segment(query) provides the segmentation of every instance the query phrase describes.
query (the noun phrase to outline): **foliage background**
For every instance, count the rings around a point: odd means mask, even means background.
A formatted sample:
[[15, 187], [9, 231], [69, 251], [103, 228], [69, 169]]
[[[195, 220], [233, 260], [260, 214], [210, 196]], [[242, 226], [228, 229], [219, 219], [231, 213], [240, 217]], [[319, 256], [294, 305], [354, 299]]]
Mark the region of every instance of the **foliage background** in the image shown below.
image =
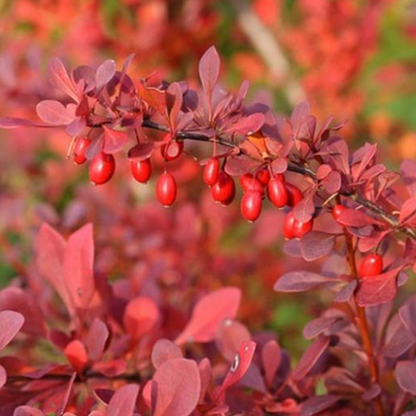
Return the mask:
[[[72, 67], [81, 64], [96, 66], [106, 58], [115, 59], [119, 66], [130, 53], [136, 53], [131, 69], [135, 80], [156, 71], [156, 78], [169, 80], [186, 79], [196, 83], [198, 58], [214, 43], [222, 56], [222, 81], [229, 86], [237, 87], [244, 78], [252, 82], [251, 95], [266, 94], [278, 112], [288, 113], [296, 103], [306, 97], [312, 104], [314, 113], [322, 118], [331, 115], [349, 121], [346, 133], [353, 148], [366, 141], [376, 142], [389, 168], [397, 167], [402, 158], [416, 158], [415, 108], [416, 104], [416, 2], [408, 0], [255, 0], [250, 2], [205, 0], [1, 0], [0, 8], [0, 116], [8, 115], [35, 118], [34, 107], [39, 100], [53, 97], [44, 74], [49, 56], [57, 55]], [[324, 294], [290, 296], [273, 293], [272, 286], [278, 276], [304, 260], [284, 257], [281, 230], [283, 214], [268, 205], [256, 225], [246, 224], [239, 216], [237, 202], [227, 209], [214, 205], [202, 183], [201, 173], [196, 162], [187, 156], [174, 168], [180, 183], [180, 198], [173, 208], [166, 210], [155, 204], [154, 190], [156, 174], [148, 186], [139, 185], [132, 180], [124, 156], [120, 155], [117, 174], [108, 186], [93, 188], [88, 182], [85, 168], [72, 165], [65, 157], [70, 139], [63, 132], [21, 129], [0, 133], [0, 288], [12, 283], [14, 278], [32, 266], [34, 238], [42, 221], [47, 221], [67, 235], [86, 221], [93, 219], [97, 244], [97, 267], [115, 281], [122, 277], [146, 280], [151, 274], [162, 287], [190, 287], [189, 300], [198, 287], [210, 290], [226, 285], [239, 285], [244, 294], [240, 319], [254, 332], [270, 329], [278, 331], [280, 343], [296, 356], [305, 348], [301, 328], [328, 302]], [[406, 289], [414, 290], [414, 279], [410, 279]], [[210, 151], [201, 147], [198, 151], [202, 157]]]

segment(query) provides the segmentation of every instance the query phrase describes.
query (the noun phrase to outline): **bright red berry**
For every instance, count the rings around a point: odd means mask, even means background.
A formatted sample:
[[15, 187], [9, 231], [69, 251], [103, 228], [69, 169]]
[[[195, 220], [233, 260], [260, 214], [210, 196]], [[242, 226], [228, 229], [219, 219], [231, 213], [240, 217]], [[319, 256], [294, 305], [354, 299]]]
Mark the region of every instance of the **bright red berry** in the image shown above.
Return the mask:
[[235, 194], [235, 184], [233, 178], [222, 170], [219, 174], [218, 180], [215, 184], [211, 189], [211, 193], [214, 200], [224, 205], [229, 205], [233, 201]]
[[268, 183], [270, 179], [270, 173], [268, 169], [266, 168], [264, 168], [259, 171], [258, 171], [256, 175], [256, 179], [258, 179], [263, 186], [267, 186]]
[[286, 188], [288, 195], [288, 205], [292, 207], [296, 206], [303, 198], [303, 194], [299, 189], [299, 188], [292, 184], [288, 183], [286, 183]]
[[247, 221], [252, 222], [256, 221], [260, 215], [262, 208], [262, 193], [255, 191], [249, 191], [244, 194], [242, 198], [240, 207], [242, 215]]
[[159, 178], [157, 183], [156, 190], [157, 197], [160, 203], [164, 206], [170, 206], [175, 202], [177, 194], [177, 187], [176, 182], [172, 174], [165, 172]]
[[338, 219], [342, 213], [343, 212], [346, 210], [346, 207], [340, 204], [338, 204], [334, 206], [332, 210], [332, 215], [335, 220], [339, 220]]
[[283, 233], [285, 238], [290, 240], [290, 239], [294, 238], [294, 231], [293, 233], [295, 223], [295, 219], [292, 211], [291, 210], [285, 217], [283, 225]]
[[138, 161], [131, 161], [131, 171], [133, 176], [138, 182], [143, 183], [147, 183], [151, 176], [151, 172], [152, 172], [150, 159], [149, 158], [144, 160]]
[[279, 177], [274, 177], [270, 179], [270, 180], [267, 186], [267, 194], [269, 199], [276, 207], [281, 208], [287, 205], [288, 201], [288, 193], [284, 181]]
[[220, 169], [220, 163], [218, 159], [214, 157], [210, 159], [207, 163], [204, 168], [203, 175], [203, 179], [207, 186], [212, 187], [218, 181]]
[[376, 276], [382, 273], [383, 265], [383, 260], [381, 256], [375, 253], [370, 253], [363, 259], [359, 267], [359, 276], [363, 278], [366, 277]]
[[91, 182], [95, 185], [99, 185], [107, 183], [112, 177], [115, 171], [115, 160], [113, 155], [100, 152], [93, 158], [90, 164], [89, 169], [89, 177]]
[[161, 146], [161, 153], [163, 157], [166, 161], [171, 161], [178, 158], [182, 153], [183, 151], [184, 145], [183, 141], [170, 140], [168, 143]]
[[310, 232], [313, 226], [313, 219], [306, 222], [302, 222], [296, 219], [294, 215], [293, 210], [286, 215], [283, 226], [283, 231], [285, 238], [289, 239], [296, 238], [300, 238], [309, 232]]
[[78, 138], [76, 141], [74, 148], [73, 155], [73, 161], [77, 164], [81, 164], [85, 163], [86, 159], [86, 151], [90, 145], [92, 141], [87, 138]]
[[248, 173], [240, 177], [240, 183], [242, 188], [244, 192], [254, 191], [261, 192], [261, 194], [264, 190], [264, 187], [262, 183], [251, 174], [249, 173]]

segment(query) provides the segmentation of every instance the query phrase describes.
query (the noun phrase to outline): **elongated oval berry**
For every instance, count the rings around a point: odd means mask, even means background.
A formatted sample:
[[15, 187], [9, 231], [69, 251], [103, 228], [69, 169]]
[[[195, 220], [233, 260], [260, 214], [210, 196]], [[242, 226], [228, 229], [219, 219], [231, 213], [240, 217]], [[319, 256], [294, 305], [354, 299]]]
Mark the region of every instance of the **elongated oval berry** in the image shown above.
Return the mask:
[[151, 176], [151, 171], [152, 173], [150, 160], [149, 158], [141, 161], [131, 161], [131, 171], [133, 176], [138, 182], [143, 183], [147, 183]]
[[266, 168], [264, 168], [259, 171], [258, 171], [256, 175], [256, 179], [260, 181], [260, 182], [263, 186], [267, 186], [268, 183], [270, 179], [270, 173], [268, 169]]
[[170, 140], [168, 143], [161, 146], [161, 153], [165, 161], [171, 161], [176, 159], [181, 155], [183, 151], [184, 145], [183, 141]]
[[261, 214], [262, 206], [262, 193], [255, 191], [248, 191], [243, 195], [240, 208], [242, 215], [247, 221], [252, 222], [256, 221]]
[[218, 159], [214, 157], [209, 160], [205, 166], [203, 172], [203, 179], [207, 186], [212, 187], [218, 181], [220, 169], [220, 163]]
[[332, 210], [332, 215], [335, 220], [339, 220], [338, 219], [342, 213], [343, 212], [346, 210], [346, 207], [340, 204], [338, 204], [334, 206]]
[[292, 184], [288, 183], [286, 183], [286, 188], [288, 195], [288, 205], [292, 207], [293, 207], [303, 199], [303, 194], [298, 187]]
[[160, 203], [164, 206], [171, 206], [175, 202], [177, 194], [177, 187], [176, 182], [173, 175], [169, 173], [165, 172], [159, 178], [157, 183], [156, 190], [157, 197]]
[[270, 180], [267, 186], [267, 194], [269, 199], [276, 207], [281, 208], [287, 205], [288, 201], [288, 193], [285, 184], [282, 179], [273, 176]]
[[251, 174], [247, 173], [240, 177], [240, 183], [242, 188], [244, 192], [254, 191], [261, 192], [261, 194], [264, 190], [264, 187], [262, 183]]
[[76, 141], [74, 148], [73, 155], [73, 161], [77, 164], [81, 164], [85, 163], [86, 159], [86, 151], [90, 145], [91, 144], [91, 140], [87, 138], [78, 138]]
[[235, 184], [233, 178], [222, 170], [219, 174], [218, 180], [215, 184], [211, 189], [211, 193], [214, 200], [224, 205], [229, 205], [233, 201], [235, 194]]
[[285, 238], [290, 240], [290, 239], [294, 238], [294, 228], [296, 220], [295, 219], [293, 212], [291, 210], [285, 217], [283, 225], [283, 233]]
[[89, 169], [89, 177], [91, 182], [95, 185], [101, 185], [107, 183], [112, 177], [115, 171], [115, 160], [113, 155], [100, 152], [93, 158], [90, 164]]
[[371, 253], [364, 257], [359, 267], [359, 276], [363, 278], [368, 277], [376, 276], [382, 273], [383, 267], [383, 260], [381, 256], [375, 253]]

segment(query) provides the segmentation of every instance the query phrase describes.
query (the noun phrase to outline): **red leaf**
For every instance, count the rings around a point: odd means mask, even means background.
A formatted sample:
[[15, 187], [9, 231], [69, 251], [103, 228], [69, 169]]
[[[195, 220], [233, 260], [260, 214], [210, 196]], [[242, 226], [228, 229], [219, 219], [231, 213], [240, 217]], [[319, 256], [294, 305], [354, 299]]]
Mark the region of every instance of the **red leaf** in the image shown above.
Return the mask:
[[305, 291], [316, 288], [321, 285], [328, 283], [335, 283], [337, 280], [333, 278], [326, 277], [312, 272], [302, 271], [297, 271], [293, 272], [289, 272], [281, 276], [275, 284], [273, 289], [278, 292], [300, 292]]
[[381, 222], [371, 217], [360, 211], [355, 210], [347, 208], [341, 213], [337, 220], [341, 225], [355, 227], [362, 227], [373, 224], [378, 225], [382, 224]]
[[402, 361], [396, 364], [395, 372], [396, 378], [399, 385], [404, 391], [413, 395], [416, 395], [416, 363], [413, 361]]
[[45, 416], [45, 414], [40, 410], [39, 409], [28, 406], [18, 406], [20, 407], [16, 408], [13, 414], [13, 416]]
[[0, 311], [0, 329], [1, 327], [0, 336], [0, 351], [7, 346], [19, 331], [22, 327], [24, 323], [24, 317], [20, 313], [12, 311], [6, 310], [8, 311]]
[[109, 331], [106, 324], [102, 320], [95, 318], [89, 330], [86, 340], [86, 345], [88, 352], [89, 357], [92, 361], [96, 361], [100, 360], [102, 356], [105, 349], [106, 344], [109, 337]]
[[233, 157], [233, 156], [227, 158], [225, 166], [225, 172], [231, 176], [241, 176], [247, 173], [255, 167], [259, 165], [259, 163], [251, 158], [244, 156]]
[[135, 409], [136, 402], [139, 391], [139, 386], [137, 385], [129, 384], [124, 386], [117, 390], [111, 399], [107, 411], [107, 416], [133, 416]]
[[63, 64], [59, 58], [55, 57], [49, 61], [48, 68], [48, 78], [51, 85], [58, 89], [72, 98], [76, 101], [78, 101], [75, 86], [68, 74]]
[[416, 341], [416, 299], [410, 297], [404, 305], [399, 308], [399, 316], [401, 320], [406, 327], [412, 334]]
[[45, 100], [38, 103], [36, 107], [36, 111], [38, 115], [44, 122], [57, 126], [65, 126], [71, 123], [76, 117], [74, 113], [73, 113], [61, 103], [59, 101], [49, 100]]
[[271, 340], [265, 344], [262, 350], [262, 356], [261, 354], [263, 367], [265, 374], [265, 380], [268, 386], [271, 386], [276, 373], [280, 366], [282, 356], [282, 352], [280, 346], [275, 340]]
[[206, 51], [200, 60], [199, 65], [199, 74], [202, 85], [204, 90], [206, 94], [209, 99], [211, 98], [215, 86], [218, 80], [220, 69], [220, 59], [216, 48], [213, 46]]
[[126, 330], [132, 337], [133, 339], [137, 340], [145, 334], [152, 330], [158, 321], [160, 316], [158, 307], [152, 299], [145, 297], [136, 297], [129, 302], [125, 310], [123, 318], [123, 323]]
[[336, 322], [340, 319], [339, 316], [331, 316], [329, 317], [322, 317], [315, 319], [307, 324], [304, 328], [303, 333], [304, 338], [309, 340], [314, 338], [323, 333], [327, 329], [329, 328]]
[[298, 202], [293, 210], [294, 217], [299, 221], [304, 223], [309, 221], [312, 217], [314, 213], [315, 209], [315, 206], [313, 202], [313, 197], [315, 193], [316, 192], [310, 192], [299, 202]]
[[413, 222], [411, 221], [415, 219], [416, 211], [416, 196], [412, 197], [405, 201], [401, 208], [399, 219], [399, 223], [402, 225], [406, 223]]
[[107, 60], [99, 66], [96, 73], [96, 88], [98, 89], [106, 84], [112, 79], [115, 74], [116, 70], [116, 65], [114, 60]]
[[0, 365], [0, 389], [6, 384], [7, 378], [7, 373], [4, 367]]
[[172, 359], [183, 358], [182, 352], [178, 346], [169, 340], [165, 339], [159, 339], [153, 347], [151, 356], [151, 360], [153, 365], [156, 369], [160, 367], [165, 362]]
[[252, 341], [247, 342], [243, 342], [240, 347], [239, 352], [235, 356], [232, 363], [230, 368], [217, 394], [217, 398], [223, 392], [241, 380], [248, 370], [251, 364], [254, 354], [256, 347], [256, 343]]
[[235, 318], [239, 307], [241, 296], [241, 290], [235, 287], [226, 287], [209, 294], [200, 299], [193, 309], [191, 318], [186, 327], [178, 337], [175, 342], [179, 345], [188, 342], [209, 342], [213, 340], [219, 324], [222, 320]]
[[226, 132], [231, 133], [237, 133], [243, 135], [250, 135], [258, 131], [263, 125], [265, 121], [265, 116], [261, 113], [255, 113], [246, 117], [240, 118], [236, 123], [231, 125], [227, 127]]
[[300, 242], [300, 246], [302, 257], [307, 261], [313, 261], [317, 259], [328, 255], [332, 250], [334, 245], [335, 239], [334, 235], [325, 233], [320, 231], [311, 231], [301, 238]]
[[295, 370], [293, 371], [292, 376], [294, 380], [300, 380], [306, 376], [311, 370], [318, 360], [327, 349], [329, 345], [330, 339], [327, 337], [320, 337], [313, 342], [306, 350], [299, 362]]
[[141, 143], [137, 144], [129, 150], [128, 155], [128, 159], [130, 160], [137, 161], [141, 161], [146, 159], [150, 157], [154, 151], [155, 149], [155, 144], [152, 142], [148, 142], [146, 143]]
[[356, 300], [359, 306], [372, 306], [388, 302], [396, 296], [397, 290], [396, 278], [404, 266], [400, 266], [377, 276], [370, 277], [362, 279], [356, 295]]
[[232, 361], [239, 350], [242, 343], [251, 341], [251, 336], [247, 328], [242, 324], [240, 322], [228, 319], [221, 322], [218, 327], [216, 337], [216, 341], [217, 347], [220, 352], [225, 359], [229, 361]]
[[166, 95], [166, 99], [169, 111], [170, 123], [173, 129], [176, 124], [177, 118], [182, 106], [183, 101], [183, 97], [182, 90], [179, 84], [176, 82], [171, 84], [167, 90]]
[[32, 294], [25, 292], [19, 288], [15, 287], [10, 287], [0, 291], [0, 310], [11, 310], [19, 313], [23, 316], [25, 321], [21, 330], [29, 334], [40, 336], [45, 335], [45, 329], [43, 313], [38, 303]]
[[56, 290], [63, 301], [71, 315], [73, 315], [74, 307], [67, 288], [64, 278], [64, 274], [63, 265], [66, 247], [66, 243], [60, 234], [47, 224], [45, 223], [42, 225], [36, 241], [36, 266], [41, 276], [46, 279], [49, 284]]
[[302, 404], [301, 409], [301, 416], [312, 416], [322, 412], [322, 411], [326, 410], [331, 407], [341, 399], [341, 396], [331, 395], [327, 394], [327, 395], [316, 396], [308, 399]]
[[166, 117], [166, 105], [167, 107], [166, 98], [166, 92], [152, 87], [147, 87], [144, 85], [140, 85], [139, 94], [142, 99], [151, 107], [158, 111], [162, 116]]
[[123, 149], [128, 142], [129, 139], [127, 133], [110, 129], [103, 125], [104, 131], [104, 140], [103, 151], [106, 153], [114, 153], [118, 151]]
[[77, 340], [72, 340], [66, 347], [64, 351], [67, 358], [74, 370], [78, 373], [82, 373], [86, 366], [88, 362], [88, 358], [86, 349], [84, 345], [81, 341]]
[[93, 228], [92, 224], [88, 224], [83, 227], [72, 234], [68, 240], [64, 258], [64, 262], [65, 280], [71, 297], [76, 307], [83, 309], [87, 308], [94, 294], [95, 288], [93, 271], [94, 251]]
[[158, 368], [153, 378], [151, 388], [153, 416], [187, 416], [191, 414], [197, 406], [200, 394], [201, 382], [198, 367], [194, 361], [180, 358], [167, 361]]

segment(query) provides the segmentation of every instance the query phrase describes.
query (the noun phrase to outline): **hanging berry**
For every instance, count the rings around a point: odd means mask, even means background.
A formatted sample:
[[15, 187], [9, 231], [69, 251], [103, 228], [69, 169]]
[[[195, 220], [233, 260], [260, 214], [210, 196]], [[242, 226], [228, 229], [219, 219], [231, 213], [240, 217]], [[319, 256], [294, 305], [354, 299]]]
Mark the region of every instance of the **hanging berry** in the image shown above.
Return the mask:
[[113, 154], [107, 154], [101, 151], [92, 160], [89, 167], [89, 177], [91, 182], [95, 185], [101, 185], [107, 183], [112, 177], [115, 171], [115, 160]]
[[240, 209], [243, 217], [249, 222], [253, 222], [257, 220], [261, 213], [262, 207], [262, 193], [252, 190], [245, 193], [242, 198], [241, 203]]
[[130, 168], [131, 166], [131, 171], [133, 176], [138, 182], [143, 183], [147, 183], [149, 180], [151, 176], [151, 172], [152, 172], [150, 159], [149, 158], [141, 161], [131, 161]]
[[288, 205], [292, 207], [296, 206], [303, 198], [303, 194], [298, 187], [292, 184], [288, 183], [285, 184], [288, 195]]
[[203, 172], [203, 179], [207, 186], [211, 187], [217, 183], [219, 177], [220, 167], [220, 163], [218, 159], [219, 158], [214, 157], [210, 159], [209, 160], [205, 166]]
[[364, 258], [361, 262], [359, 269], [359, 276], [362, 278], [376, 276], [382, 273], [383, 265], [383, 260], [381, 256], [375, 253], [371, 253], [364, 257]]
[[247, 173], [240, 177], [240, 183], [242, 188], [244, 192], [254, 191], [258, 192], [263, 193], [264, 189], [264, 187], [262, 183], [251, 174]]
[[165, 207], [170, 206], [175, 202], [177, 194], [177, 187], [176, 182], [173, 175], [169, 173], [165, 172], [159, 178], [157, 183], [156, 190], [157, 197], [160, 203]]
[[74, 163], [78, 164], [82, 164], [86, 162], [87, 158], [86, 157], [86, 151], [90, 145], [92, 141], [87, 138], [78, 138], [76, 141], [74, 148], [73, 155], [73, 159]]
[[235, 184], [233, 178], [224, 171], [221, 171], [219, 174], [218, 180], [215, 184], [211, 189], [211, 193], [214, 200], [224, 205], [229, 205], [233, 200], [235, 196]]
[[274, 176], [276, 177], [271, 178], [268, 184], [267, 189], [267, 194], [269, 199], [276, 207], [281, 208], [288, 204], [288, 193], [283, 179], [279, 176]]

